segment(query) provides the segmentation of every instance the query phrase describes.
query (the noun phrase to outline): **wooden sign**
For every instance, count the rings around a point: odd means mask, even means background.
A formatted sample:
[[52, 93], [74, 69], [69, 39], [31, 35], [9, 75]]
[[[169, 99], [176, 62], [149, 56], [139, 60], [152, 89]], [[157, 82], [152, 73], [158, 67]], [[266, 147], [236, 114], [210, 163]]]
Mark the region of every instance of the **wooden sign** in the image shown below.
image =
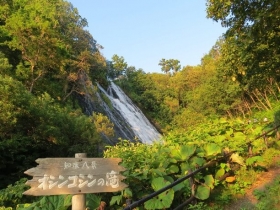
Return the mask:
[[126, 178], [119, 173], [125, 170], [125, 168], [117, 164], [122, 160], [119, 158], [45, 158], [35, 160], [39, 165], [24, 172], [24, 173], [34, 177], [32, 180], [28, 180], [26, 184], [31, 186], [31, 188], [22, 194], [35, 196], [48, 195], [71, 194], [93, 193], [104, 192], [114, 192], [122, 190], [128, 186], [120, 181]]

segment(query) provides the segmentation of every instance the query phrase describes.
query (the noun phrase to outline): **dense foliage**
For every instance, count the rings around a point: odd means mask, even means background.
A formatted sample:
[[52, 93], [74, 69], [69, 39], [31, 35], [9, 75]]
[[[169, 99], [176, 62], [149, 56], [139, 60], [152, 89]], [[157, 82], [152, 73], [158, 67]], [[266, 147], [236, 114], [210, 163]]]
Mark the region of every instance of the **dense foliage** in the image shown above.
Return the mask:
[[278, 46], [280, 41], [279, 28], [280, 14], [279, 16], [280, 6], [279, 1], [269, 0], [265, 1], [251, 0], [253, 1], [243, 0], [235, 0], [231, 1], [225, 0], [208, 0], [207, 3], [208, 8], [207, 11], [208, 16], [214, 20], [221, 21], [222, 25], [229, 28], [226, 34], [225, 46], [222, 51], [222, 63], [220, 67], [222, 71], [233, 76], [242, 83], [242, 85], [251, 90], [257, 88], [263, 90], [272, 83], [279, 83], [280, 76], [279, 67], [280, 61], [279, 56], [280, 52]]
[[[255, 137], [280, 124], [279, 85], [279, 3], [271, 0], [265, 1], [207, 0], [207, 12], [208, 16], [228, 27], [227, 33], [217, 41], [210, 51], [201, 60], [201, 65], [180, 67], [180, 61], [173, 59], [161, 59], [159, 63], [164, 74], [154, 73], [146, 73], [141, 69], [128, 65], [122, 56], [114, 55], [111, 61], [107, 61], [100, 52], [102, 46], [98, 45], [90, 33], [85, 29], [87, 22], [69, 2], [62, 0], [0, 0], [0, 179], [0, 209], [43, 209], [66, 209], [70, 207], [71, 196], [52, 196], [33, 199], [21, 195], [25, 189], [23, 172], [34, 165], [37, 158], [52, 157], [73, 157], [76, 152], [85, 152], [89, 156], [119, 157], [123, 159], [122, 165], [127, 169], [124, 173], [129, 187], [122, 192], [90, 195], [86, 198], [89, 206], [94, 209], [104, 200], [111, 209], [118, 209], [124, 206], [128, 199], [137, 200], [173, 182], [209, 162], [216, 160], [215, 164], [197, 174], [191, 179], [183, 182], [145, 203], [140, 209], [159, 209], [174, 208], [192, 196], [199, 200], [221, 203], [230, 200], [230, 194], [241, 193], [254, 181], [245, 178], [268, 166], [274, 156], [279, 155], [279, 134], [275, 131], [268, 132], [264, 139]], [[108, 83], [107, 78], [113, 79], [143, 111], [151, 121], [163, 134], [163, 139], [150, 145], [122, 140], [117, 145], [104, 148], [101, 135], [113, 136], [113, 125], [107, 116], [96, 112], [86, 117], [77, 99], [89, 92], [87, 88], [97, 81], [105, 87]], [[198, 203], [191, 208], [206, 209], [206, 204]], [[213, 191], [217, 196], [210, 197]]]
[[[273, 147], [279, 149], [280, 141], [274, 138], [274, 134], [271, 133], [269, 137], [269, 150], [262, 139], [256, 139], [254, 138], [263, 132], [262, 128], [270, 125], [270, 123], [261, 121], [249, 123], [240, 119], [232, 120], [221, 119], [202, 124], [195, 130], [183, 133], [169, 133], [162, 142], [158, 142], [151, 145], [146, 145], [124, 141], [113, 147], [109, 147], [105, 153], [105, 157], [119, 157], [123, 158], [122, 165], [128, 169], [123, 174], [127, 177], [126, 181], [130, 187], [124, 192], [113, 196], [110, 201], [110, 206], [120, 206], [125, 203], [126, 199], [131, 199], [136, 201], [160, 189], [211, 161], [216, 160], [217, 162], [212, 166], [195, 175], [193, 179], [187, 180], [179, 184], [149, 201], [144, 203], [144, 209], [160, 209], [169, 208], [173, 209], [184, 202], [191, 196], [201, 200], [207, 200], [210, 196], [210, 192], [221, 187], [233, 194], [240, 193], [244, 193], [245, 188], [253, 183], [253, 181], [247, 181], [241, 176], [249, 173], [252, 168], [256, 168], [251, 171], [257, 170], [258, 166], [262, 165], [267, 161], [269, 162], [275, 156], [280, 154], [278, 150], [273, 149]], [[248, 147], [251, 143], [253, 146], [252, 156], [249, 155]], [[218, 193], [215, 198], [210, 198], [217, 201], [223, 196]], [[243, 174], [239, 174], [240, 169]]]
[[1, 108], [0, 117], [1, 126], [0, 131], [0, 148], [1, 152], [0, 159], [1, 178], [0, 189], [22, 177], [24, 171], [35, 164], [35, 159], [40, 157], [61, 156], [73, 156], [76, 152], [85, 151], [91, 156], [100, 156], [101, 139], [94, 125], [95, 120], [93, 116], [89, 117], [85, 116], [78, 105], [75, 94], [84, 94], [86, 74], [93, 80], [105, 83], [106, 64], [105, 59], [100, 53], [96, 42], [87, 30], [83, 28], [87, 26], [86, 20], [80, 17], [77, 10], [68, 2], [61, 0], [50, 1], [46, 0], [21, 1], [17, 0], [12, 1], [0, 0], [0, 7], [1, 14], [0, 19], [0, 101]]

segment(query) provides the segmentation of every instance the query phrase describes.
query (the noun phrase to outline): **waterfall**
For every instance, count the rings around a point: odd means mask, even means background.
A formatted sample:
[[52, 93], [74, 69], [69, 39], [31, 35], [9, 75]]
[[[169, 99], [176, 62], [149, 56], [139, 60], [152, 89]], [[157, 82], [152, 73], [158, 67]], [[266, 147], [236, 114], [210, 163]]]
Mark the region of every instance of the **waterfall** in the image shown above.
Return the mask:
[[93, 112], [97, 113], [101, 113], [107, 116], [114, 125], [114, 136], [110, 138], [102, 134], [104, 141], [108, 141], [106, 142], [113, 145], [119, 141], [119, 138], [129, 140], [135, 142], [135, 140], [139, 140], [143, 143], [149, 144], [161, 138], [161, 136], [155, 128], [149, 121], [138, 107], [134, 105], [132, 101], [126, 95], [117, 85], [112, 82], [111, 81], [107, 92], [97, 83], [97, 87], [93, 85], [89, 78], [87, 74], [81, 73], [79, 78], [80, 82], [84, 90], [84, 94], [75, 94], [76, 99], [86, 115], [91, 116]]
[[[99, 89], [102, 93], [106, 95], [111, 102], [115, 110], [119, 113], [129, 126], [131, 130], [132, 130], [134, 134], [134, 138], [139, 139], [143, 143], [149, 144], [154, 141], [159, 140], [161, 136], [154, 126], [153, 126], [142, 112], [131, 100], [115, 83], [111, 82], [110, 86], [108, 87], [108, 91], [106, 91], [97, 83]], [[112, 116], [112, 111], [108, 108], [105, 109], [107, 115], [114, 124], [117, 123], [119, 124], [118, 119]]]

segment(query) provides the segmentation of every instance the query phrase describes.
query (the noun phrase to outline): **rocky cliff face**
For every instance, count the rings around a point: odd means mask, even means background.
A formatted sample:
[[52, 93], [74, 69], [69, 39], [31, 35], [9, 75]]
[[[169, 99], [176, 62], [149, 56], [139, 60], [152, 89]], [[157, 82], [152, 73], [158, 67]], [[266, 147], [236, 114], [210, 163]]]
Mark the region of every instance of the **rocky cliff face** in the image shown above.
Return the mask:
[[124, 93], [118, 86], [111, 82], [108, 88], [108, 91], [105, 91], [98, 83], [97, 86], [92, 85], [85, 88], [88, 91], [83, 95], [77, 95], [78, 100], [85, 114], [90, 115], [94, 112], [97, 113], [101, 113], [107, 116], [114, 125], [115, 136], [108, 138], [107, 136], [103, 136], [105, 141], [110, 144], [114, 144], [117, 143], [119, 138], [126, 139], [132, 141], [139, 140], [144, 143], [151, 143], [154, 141], [159, 139], [161, 135], [158, 132], [154, 127], [148, 120], [137, 106], [136, 107], [133, 103]]

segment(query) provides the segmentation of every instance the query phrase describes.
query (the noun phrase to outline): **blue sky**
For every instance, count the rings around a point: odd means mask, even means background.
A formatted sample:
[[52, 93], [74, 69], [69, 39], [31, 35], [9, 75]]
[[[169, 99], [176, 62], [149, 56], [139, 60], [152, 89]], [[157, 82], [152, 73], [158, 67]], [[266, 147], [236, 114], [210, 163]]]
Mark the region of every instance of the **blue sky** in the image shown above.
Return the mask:
[[220, 23], [215, 22], [211, 19], [206, 19], [206, 0], [175, 0], [177, 1], [166, 0], [69, 0], [78, 10], [80, 15], [87, 19], [89, 27], [87, 28], [97, 42], [105, 48], [100, 52], [110, 61], [113, 55], [123, 56], [129, 67], [134, 65], [137, 69], [141, 68], [146, 72], [161, 72], [161, 68], [158, 64], [162, 58], [169, 59], [176, 59], [180, 61], [182, 67], [188, 65], [199, 65], [202, 57], [209, 52], [211, 48], [222, 34], [227, 30], [221, 27]]

